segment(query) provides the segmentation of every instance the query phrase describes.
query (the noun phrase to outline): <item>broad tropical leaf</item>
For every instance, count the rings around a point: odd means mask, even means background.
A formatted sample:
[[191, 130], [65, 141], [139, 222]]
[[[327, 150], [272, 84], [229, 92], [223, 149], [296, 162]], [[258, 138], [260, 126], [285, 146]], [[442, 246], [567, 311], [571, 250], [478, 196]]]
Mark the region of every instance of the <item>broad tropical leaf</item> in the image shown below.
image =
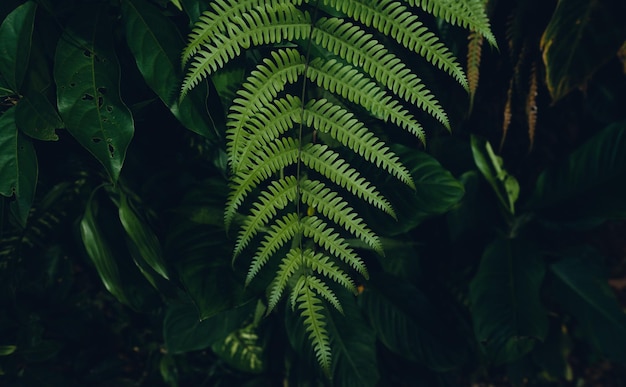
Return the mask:
[[131, 113], [120, 98], [119, 90], [120, 74], [119, 66], [113, 46], [112, 24], [104, 5], [96, 9], [91, 8], [75, 16], [73, 25], [66, 29], [58, 44], [55, 57], [54, 76], [57, 86], [57, 102], [59, 111], [68, 131], [101, 162], [113, 180], [117, 180], [125, 158], [126, 152], [134, 133], [134, 125]]
[[47, 141], [55, 141], [59, 139], [55, 129], [63, 128], [64, 125], [56, 110], [56, 108], [43, 93], [34, 90], [30, 90], [20, 100], [16, 107], [16, 123], [19, 129], [29, 136], [35, 139]]
[[20, 91], [28, 65], [30, 53], [35, 14], [38, 5], [33, 1], [28, 1], [16, 8], [6, 17], [0, 26], [0, 73], [11, 90], [16, 94]]

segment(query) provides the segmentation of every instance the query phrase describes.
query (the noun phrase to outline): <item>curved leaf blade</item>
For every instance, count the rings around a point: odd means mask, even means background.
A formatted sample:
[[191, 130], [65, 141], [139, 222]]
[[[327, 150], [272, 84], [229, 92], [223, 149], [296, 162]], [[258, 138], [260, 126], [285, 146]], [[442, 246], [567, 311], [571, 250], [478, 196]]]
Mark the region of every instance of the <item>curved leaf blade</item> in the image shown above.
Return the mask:
[[184, 43], [175, 25], [153, 6], [144, 1], [138, 0], [127, 0], [122, 2], [122, 13], [125, 26], [127, 43], [134, 57], [138, 68], [149, 87], [153, 90], [182, 124], [189, 129], [212, 140], [216, 139], [216, 132], [209, 113], [203, 103], [207, 93], [206, 86], [200, 87], [193, 91], [183, 100], [179, 101], [178, 92], [182, 79], [179, 63], [179, 53], [183, 50]]
[[43, 93], [35, 90], [31, 90], [20, 100], [16, 107], [16, 123], [19, 129], [32, 138], [45, 141], [57, 141], [58, 137], [55, 130], [63, 127], [63, 122], [57, 113], [56, 109]]
[[119, 64], [113, 46], [112, 21], [108, 19], [106, 9], [102, 6], [98, 10], [89, 9], [75, 16], [73, 24], [65, 30], [57, 46], [54, 67], [54, 76], [57, 86], [57, 101], [59, 112], [68, 130], [77, 141], [97, 158], [106, 169], [114, 182], [117, 180], [125, 158], [126, 152], [134, 133], [134, 125], [131, 113], [121, 99], [119, 90], [120, 74]]
[[4, 20], [0, 26], [0, 71], [8, 86], [16, 93], [20, 90], [28, 65], [30, 54], [31, 42], [36, 8], [37, 4], [32, 1], [28, 1], [11, 12]]
[[619, 1], [560, 0], [554, 13], [541, 39], [541, 46], [543, 53], [543, 59], [546, 69], [546, 82], [553, 101], [557, 101], [569, 93], [573, 88], [581, 86], [592, 76], [595, 71], [617, 53], [618, 49], [626, 39], [626, 26], [623, 22], [623, 16], [626, 12], [626, 3]]
[[476, 337], [490, 359], [499, 364], [515, 361], [532, 349], [536, 341], [544, 341], [548, 328], [547, 315], [541, 303], [539, 293], [545, 273], [545, 267], [539, 256], [539, 251], [527, 241], [519, 239], [497, 239], [488, 246], [483, 254], [477, 274], [471, 282], [469, 295]]

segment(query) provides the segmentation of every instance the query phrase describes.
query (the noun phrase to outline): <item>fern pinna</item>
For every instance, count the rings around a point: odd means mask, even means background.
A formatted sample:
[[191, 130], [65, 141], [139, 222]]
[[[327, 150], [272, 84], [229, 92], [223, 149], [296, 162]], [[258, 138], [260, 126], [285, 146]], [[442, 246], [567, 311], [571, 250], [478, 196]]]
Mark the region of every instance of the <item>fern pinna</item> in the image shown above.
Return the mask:
[[376, 119], [391, 123], [423, 140], [425, 131], [411, 111], [413, 106], [424, 111], [449, 128], [447, 114], [411, 67], [382, 42], [395, 39], [398, 46], [418, 54], [468, 88], [465, 73], [453, 54], [419, 19], [419, 9], [483, 35], [491, 44], [495, 42], [485, 15], [482, 0], [412, 0], [404, 2], [389, 0], [321, 0], [315, 1], [215, 0], [195, 25], [183, 54], [183, 64], [187, 70], [181, 93], [182, 97], [194, 87], [246, 50], [256, 46], [274, 47], [247, 77], [229, 108], [226, 133], [230, 173], [230, 190], [225, 211], [225, 224], [230, 226], [239, 210], [248, 209], [238, 235], [234, 254], [235, 258], [246, 250], [254, 251], [245, 283], [250, 283], [270, 260], [280, 260], [267, 293], [268, 311], [273, 310], [286, 292], [292, 309], [298, 309], [320, 365], [328, 372], [331, 367], [331, 339], [325, 327], [324, 300], [341, 311], [341, 306], [333, 289], [334, 282], [356, 293], [355, 276], [369, 277], [364, 263], [347, 239], [356, 238], [379, 253], [383, 253], [380, 240], [349, 203], [359, 199], [395, 218], [392, 205], [366, 176], [343, 157], [346, 149], [410, 187], [414, 186], [411, 174], [398, 157], [361, 119], [363, 110], [370, 112], [367, 121]]

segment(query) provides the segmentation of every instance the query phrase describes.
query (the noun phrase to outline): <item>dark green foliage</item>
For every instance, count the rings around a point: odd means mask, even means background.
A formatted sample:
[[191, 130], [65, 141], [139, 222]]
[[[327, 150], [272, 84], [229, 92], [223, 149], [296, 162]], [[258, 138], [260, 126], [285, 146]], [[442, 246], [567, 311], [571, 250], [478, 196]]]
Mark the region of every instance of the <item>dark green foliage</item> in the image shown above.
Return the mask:
[[[335, 1], [185, 0], [28, 1], [4, 0], [0, 10], [0, 385], [14, 386], [308, 386], [403, 386], [625, 384], [626, 344], [624, 222], [626, 211], [626, 132], [624, 59], [616, 54], [625, 37], [618, 2], [559, 1], [556, 8], [540, 1], [426, 0]], [[502, 112], [509, 121], [502, 135]], [[456, 58], [468, 58], [467, 70]]]

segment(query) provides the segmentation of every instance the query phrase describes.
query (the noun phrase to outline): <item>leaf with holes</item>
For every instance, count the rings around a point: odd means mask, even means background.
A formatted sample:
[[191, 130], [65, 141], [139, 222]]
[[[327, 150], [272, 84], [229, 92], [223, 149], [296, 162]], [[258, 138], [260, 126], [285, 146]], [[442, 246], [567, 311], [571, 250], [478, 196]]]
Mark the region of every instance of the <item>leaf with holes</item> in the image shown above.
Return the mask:
[[68, 131], [103, 164], [113, 181], [117, 180], [124, 161], [126, 151], [134, 132], [134, 125], [131, 113], [119, 97], [120, 68], [116, 55], [113, 49], [113, 34], [111, 30], [114, 21], [107, 17], [108, 13], [103, 9], [98, 12], [92, 8], [77, 15], [73, 21], [73, 25], [66, 29], [57, 46], [54, 67], [54, 76], [57, 86], [57, 104]]

